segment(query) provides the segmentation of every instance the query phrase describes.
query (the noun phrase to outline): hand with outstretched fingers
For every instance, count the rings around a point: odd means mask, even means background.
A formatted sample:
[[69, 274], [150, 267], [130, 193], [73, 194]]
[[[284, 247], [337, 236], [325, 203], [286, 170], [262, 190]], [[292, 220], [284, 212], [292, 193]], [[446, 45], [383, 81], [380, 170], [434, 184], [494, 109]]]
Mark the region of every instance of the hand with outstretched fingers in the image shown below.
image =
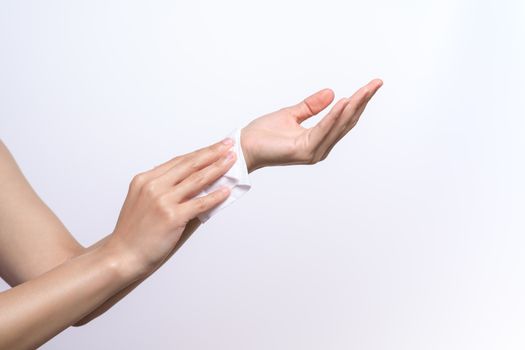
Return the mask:
[[270, 166], [300, 164], [314, 164], [326, 158], [336, 143], [354, 127], [367, 104], [384, 82], [379, 79], [374, 79], [354, 93], [351, 97], [341, 98], [332, 108], [315, 126], [308, 128], [301, 126], [302, 122], [311, 117], [316, 115], [330, 105], [334, 99], [334, 92], [330, 89], [324, 89], [306, 98], [299, 103], [260, 117], [252, 121], [241, 130], [241, 141], [243, 152], [249, 172], [264, 167]]

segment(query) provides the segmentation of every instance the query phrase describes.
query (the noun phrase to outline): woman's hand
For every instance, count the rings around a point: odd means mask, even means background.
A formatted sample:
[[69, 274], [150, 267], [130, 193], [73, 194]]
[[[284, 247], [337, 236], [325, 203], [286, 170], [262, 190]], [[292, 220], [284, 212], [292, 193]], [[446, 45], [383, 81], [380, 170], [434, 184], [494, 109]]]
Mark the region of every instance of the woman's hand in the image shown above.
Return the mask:
[[116, 248], [121, 254], [130, 258], [129, 264], [137, 278], [143, 277], [160, 265], [173, 249], [189, 221], [198, 215], [216, 206], [226, 199], [230, 192], [228, 188], [219, 189], [202, 197], [192, 198], [207, 186], [225, 174], [234, 163], [236, 155], [233, 151], [225, 152], [232, 147], [233, 140], [227, 139], [185, 155], [179, 156], [149, 171], [136, 175], [131, 182], [128, 194], [120, 214], [114, 232], [110, 235], [107, 245]]
[[308, 97], [300, 103], [257, 118], [241, 130], [241, 140], [243, 152], [249, 172], [267, 166], [298, 164], [313, 164], [325, 159], [335, 144], [354, 127], [369, 101], [382, 84], [381, 80], [375, 79], [360, 89], [349, 98], [343, 98], [337, 102], [329, 113], [312, 128], [305, 128], [300, 125], [303, 121], [317, 114], [328, 106], [334, 100], [334, 92], [328, 88]]

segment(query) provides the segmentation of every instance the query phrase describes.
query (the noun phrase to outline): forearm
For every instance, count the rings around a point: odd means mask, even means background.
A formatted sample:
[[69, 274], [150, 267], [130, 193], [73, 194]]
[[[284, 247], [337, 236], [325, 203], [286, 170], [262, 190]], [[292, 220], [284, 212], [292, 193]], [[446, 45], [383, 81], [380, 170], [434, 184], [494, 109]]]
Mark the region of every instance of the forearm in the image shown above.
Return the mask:
[[[136, 281], [130, 285], [125, 287], [107, 300], [98, 308], [75, 324], [75, 326], [80, 326], [84, 325], [105, 312], [109, 309], [133, 290], [168, 260], [185, 242], [197, 229], [201, 224], [200, 220], [197, 217], [189, 221], [181, 237], [174, 248], [162, 263], [154, 270], [146, 276], [141, 279]], [[251, 159], [245, 159], [246, 170], [250, 173], [255, 170]], [[246, 148], [241, 129], [240, 137], [241, 147], [244, 157], [247, 155], [245, 151]], [[107, 239], [106, 238], [87, 248], [88, 251], [104, 244]]]
[[[224, 201], [230, 195], [230, 190], [223, 186], [197, 198], [193, 197], [226, 173], [235, 161], [235, 153], [227, 151], [232, 144], [231, 139], [225, 139], [212, 145], [172, 159], [148, 171], [136, 175], [132, 180], [114, 231], [109, 235], [89, 248], [80, 247], [63, 261], [53, 267], [5, 292], [0, 293], [0, 349], [15, 349], [36, 348], [69, 326], [77, 323], [84, 318], [91, 319], [102, 313], [128, 293], [169, 259], [200, 225], [200, 217]], [[8, 243], [12, 243], [13, 234], [7, 231], [0, 231]]]
[[134, 281], [139, 275], [139, 271], [133, 271], [134, 262], [109, 245], [104, 245], [78, 256], [35, 278], [8, 290], [0, 294], [0, 349], [19, 349], [34, 348], [42, 344], [92, 311], [117, 292]]
[[[104, 301], [103, 304], [98, 307], [73, 325], [76, 326], [81, 326], [86, 324], [95, 318], [99, 316], [108, 310], [132, 291], [156, 270], [156, 269], [146, 276], [139, 279], [121, 289]], [[165, 263], [189, 238], [197, 229], [201, 224], [197, 218], [193, 218], [187, 225], [180, 239], [177, 243], [175, 247], [162, 263], [157, 269]], [[109, 236], [89, 247], [87, 251], [93, 250], [103, 245]]]

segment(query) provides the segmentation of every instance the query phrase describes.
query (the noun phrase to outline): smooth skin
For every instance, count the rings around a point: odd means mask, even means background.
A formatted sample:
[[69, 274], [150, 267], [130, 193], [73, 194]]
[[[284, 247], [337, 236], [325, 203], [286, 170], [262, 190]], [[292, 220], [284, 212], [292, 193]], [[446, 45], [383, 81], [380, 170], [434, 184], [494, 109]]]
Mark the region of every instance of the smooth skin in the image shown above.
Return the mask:
[[[0, 293], [0, 349], [31, 349], [41, 345], [68, 327], [83, 325], [104, 312], [126, 295], [167, 261], [201, 224], [197, 216], [224, 201], [230, 193], [228, 189], [221, 189], [202, 197], [194, 198], [201, 190], [222, 176], [235, 162], [235, 153], [227, 151], [231, 146], [223, 141], [172, 159], [150, 170], [137, 175], [133, 179], [113, 232], [90, 247], [81, 246], [29, 185], [6, 146], [0, 141], [0, 276], [13, 287]], [[241, 145], [249, 172], [268, 166], [300, 164], [314, 164], [325, 159], [335, 144], [353, 128], [369, 101], [382, 84], [382, 80], [374, 79], [350, 97], [340, 99], [314, 127], [306, 128], [300, 125], [303, 121], [319, 113], [334, 101], [334, 93], [329, 89], [321, 90], [297, 104], [257, 118], [241, 130]]]

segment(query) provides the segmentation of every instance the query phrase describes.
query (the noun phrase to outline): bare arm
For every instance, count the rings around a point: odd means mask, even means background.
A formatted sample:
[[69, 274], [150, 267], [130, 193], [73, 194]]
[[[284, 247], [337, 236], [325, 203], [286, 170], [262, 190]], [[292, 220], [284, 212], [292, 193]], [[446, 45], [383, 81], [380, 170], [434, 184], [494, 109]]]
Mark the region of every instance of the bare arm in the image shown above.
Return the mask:
[[[257, 118], [245, 127], [241, 133], [241, 140], [243, 153], [249, 173], [257, 169], [269, 166], [293, 164], [314, 164], [325, 159], [336, 143], [354, 127], [368, 102], [382, 85], [382, 81], [376, 79], [365, 85], [349, 98], [343, 98], [337, 102], [329, 113], [318, 123], [314, 127], [307, 129], [299, 125], [305, 120], [316, 115], [327, 107], [334, 100], [333, 91], [324, 89], [297, 104]], [[99, 308], [76, 324], [78, 326], [85, 324], [106, 311], [140, 284], [146, 278], [143, 278], [126, 287], [110, 298]], [[200, 225], [199, 219], [193, 219], [186, 227], [182, 237], [165, 261], [173, 255]]]
[[71, 235], [60, 221], [37, 195], [27, 181], [4, 144], [0, 140], [0, 276], [12, 287], [40, 275], [70, 258], [80, 254], [85, 250]]
[[[382, 84], [381, 80], [373, 80], [350, 97], [339, 100], [328, 114], [313, 127], [306, 129], [299, 124], [325, 109], [333, 100], [333, 91], [323, 90], [307, 98], [296, 105], [284, 108], [254, 120], [242, 130], [242, 148], [249, 172], [266, 166], [296, 164], [313, 164], [325, 159], [335, 144], [353, 128], [369, 101]], [[2, 144], [4, 150], [0, 149], [0, 164], [2, 173], [6, 170], [10, 177], [0, 178], [0, 189], [4, 190], [3, 186], [9, 187], [0, 198], [0, 214], [8, 213], [0, 217], [0, 258], [7, 257], [0, 261], [0, 267], [6, 266], [0, 273], [13, 286], [40, 274], [75, 256], [97, 250], [105, 245], [111, 236], [106, 237], [87, 249], [80, 246], [52, 213], [31, 189]], [[104, 312], [126, 295], [171, 257], [199, 226], [201, 222], [195, 218], [189, 221], [176, 244], [163, 261], [148, 273], [127, 285], [123, 285], [94, 310], [77, 321], [74, 325], [83, 325]], [[24, 227], [26, 216], [12, 215], [2, 207], [10, 199], [17, 201], [18, 208], [32, 208], [41, 219], [25, 230], [19, 229]], [[2, 247], [13, 246], [2, 232], [22, 232], [14, 249], [21, 252], [18, 259], [13, 253], [10, 258], [3, 253]], [[34, 236], [39, 232], [43, 232], [37, 245]], [[9, 225], [4, 225], [4, 218], [11, 221]], [[9, 182], [18, 183], [18, 186], [10, 187]], [[15, 189], [22, 194], [19, 199]], [[32, 258], [26, 260], [26, 255]]]
[[[236, 154], [226, 157], [227, 145], [221, 142], [186, 155], [177, 157], [151, 170], [135, 176], [132, 182], [114, 231], [101, 243], [55, 267], [0, 294], [0, 349], [22, 349], [36, 347], [95, 310], [111, 297], [131, 284], [146, 277], [158, 268], [172, 253], [179, 240], [183, 239], [184, 230], [193, 218], [217, 205], [228, 197], [229, 189], [220, 189], [202, 197], [194, 198], [201, 190], [222, 176], [234, 163]], [[13, 233], [8, 230], [9, 217], [5, 215], [1, 224], [1, 238], [3, 243], [24, 250], [24, 245], [18, 247], [10, 244]], [[3, 266], [3, 272], [15, 282], [28, 277], [19, 273], [25, 269], [11, 271]], [[14, 262], [8, 254], [2, 261], [8, 266], [24, 265], [24, 259], [14, 257]], [[2, 172], [0, 176], [3, 188], [9, 188], [9, 181], [14, 179]], [[10, 247], [2, 245], [0, 255], [5, 254]], [[12, 165], [5, 165], [5, 152], [2, 159], [2, 170]], [[25, 210], [23, 204], [18, 210]], [[15, 177], [13, 185], [18, 183]], [[11, 195], [16, 199], [16, 193]]]
[[23, 349], [36, 348], [96, 308], [108, 298], [133, 281], [137, 275], [132, 271], [126, 271], [128, 265], [122, 252], [113, 252], [107, 247], [102, 247], [76, 257], [37, 277], [8, 290], [0, 294], [0, 349]]
[[[100, 306], [95, 310], [78, 321], [72, 326], [81, 326], [86, 324], [95, 318], [99, 316], [109, 309], [133, 290], [168, 260], [189, 238], [201, 224], [199, 219], [195, 218], [190, 220], [175, 247], [161, 264], [154, 270], [146, 276], [142, 277], [120, 290], [109, 298]], [[92, 246], [90, 250], [95, 248], [97, 246]]]
[[[65, 262], [70, 259], [104, 246], [110, 237], [106, 236], [94, 244], [86, 248], [79, 244], [58, 218], [40, 198], [26, 179], [5, 145], [0, 140], [0, 276], [12, 287], [35, 278]], [[148, 276], [144, 276], [130, 285], [124, 285], [97, 309], [73, 325], [79, 326], [87, 323], [107, 310], [145, 280]], [[200, 220], [194, 218], [189, 221], [179, 241], [168, 257], [172, 256], [200, 225]], [[167, 170], [165, 163], [157, 168], [156, 172]]]

